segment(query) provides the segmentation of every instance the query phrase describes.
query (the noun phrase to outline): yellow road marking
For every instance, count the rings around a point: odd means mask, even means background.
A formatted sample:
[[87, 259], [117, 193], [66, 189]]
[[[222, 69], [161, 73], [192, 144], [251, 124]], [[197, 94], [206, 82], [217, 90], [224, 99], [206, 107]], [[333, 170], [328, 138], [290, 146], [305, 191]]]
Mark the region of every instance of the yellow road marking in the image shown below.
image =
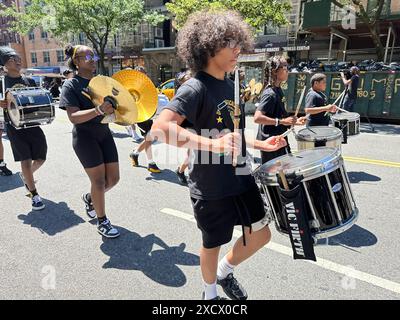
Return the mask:
[[[355, 157], [345, 156], [344, 155], [344, 160], [351, 162], [362, 164], [369, 164], [387, 167], [398, 168], [400, 168], [400, 162], [387, 161], [383, 160], [372, 159]], [[124, 132], [122, 128], [124, 127], [113, 123], [110, 123], [110, 127], [114, 129], [116, 129], [122, 132]], [[55, 119], [60, 122], [64, 122], [65, 123], [70, 121], [67, 119], [59, 117]]]

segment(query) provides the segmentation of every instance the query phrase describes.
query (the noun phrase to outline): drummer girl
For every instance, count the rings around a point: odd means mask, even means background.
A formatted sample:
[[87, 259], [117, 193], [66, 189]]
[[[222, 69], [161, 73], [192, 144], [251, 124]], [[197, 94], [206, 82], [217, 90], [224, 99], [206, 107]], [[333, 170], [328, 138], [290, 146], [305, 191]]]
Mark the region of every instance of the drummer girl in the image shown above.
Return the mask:
[[105, 193], [118, 183], [119, 179], [119, 170], [118, 155], [115, 143], [108, 125], [100, 123], [105, 114], [111, 114], [114, 110], [112, 106], [109, 102], [104, 102], [100, 105], [94, 106], [91, 100], [84, 94], [95, 71], [98, 58], [94, 53], [92, 49], [86, 46], [74, 46], [68, 45], [65, 50], [66, 57], [69, 57], [68, 63], [70, 68], [76, 72], [75, 76], [71, 79], [65, 81], [60, 98], [60, 107], [67, 110], [69, 119], [74, 125], [72, 132], [73, 140], [73, 148], [91, 182], [91, 189], [90, 193], [83, 194], [82, 199], [85, 204], [87, 215], [91, 218], [98, 217], [97, 228], [99, 233], [108, 238], [115, 238], [119, 236], [119, 231], [111, 225], [110, 221], [107, 217], [105, 211]]
[[[35, 127], [17, 129], [11, 124], [6, 110], [4, 110], [7, 135], [10, 141], [11, 146], [15, 162], [21, 162], [21, 171], [20, 176], [23, 181], [25, 188], [29, 191], [29, 195], [32, 199], [32, 210], [41, 210], [45, 207], [38, 193], [36, 188], [33, 174], [43, 165], [46, 159], [47, 151], [47, 144], [45, 136], [41, 128], [37, 126]], [[0, 47], [0, 64], [6, 68], [7, 74], [5, 77], [5, 90], [17, 87], [37, 87], [34, 80], [21, 75], [22, 62], [20, 57], [12, 48], [6, 47]], [[0, 107], [7, 108], [7, 101], [0, 101]]]
[[[304, 117], [299, 118], [289, 115], [285, 108], [285, 98], [280, 85], [288, 79], [288, 65], [286, 59], [280, 56], [274, 56], [267, 61], [264, 71], [264, 90], [262, 94], [261, 99], [254, 116], [255, 123], [259, 124], [259, 128], [257, 136], [257, 140], [265, 140], [272, 136], [277, 136], [285, 133], [290, 126], [295, 125], [304, 125], [306, 118]], [[264, 163], [270, 160], [290, 152], [290, 147], [286, 136], [287, 148], [282, 148], [273, 152], [265, 152], [261, 151], [262, 163]]]

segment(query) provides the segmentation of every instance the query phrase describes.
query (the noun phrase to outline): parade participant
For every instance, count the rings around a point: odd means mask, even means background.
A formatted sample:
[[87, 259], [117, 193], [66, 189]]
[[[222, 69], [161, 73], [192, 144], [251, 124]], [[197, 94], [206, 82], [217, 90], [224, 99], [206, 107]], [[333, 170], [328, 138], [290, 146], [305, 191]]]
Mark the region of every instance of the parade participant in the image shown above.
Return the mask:
[[[232, 165], [232, 152], [236, 154], [246, 145], [266, 151], [273, 151], [285, 146], [285, 140], [272, 137], [265, 141], [258, 141], [243, 138], [243, 133], [225, 133], [233, 129], [231, 112], [234, 98], [234, 83], [226, 77], [226, 73], [234, 71], [241, 49], [248, 50], [252, 47], [252, 35], [249, 27], [235, 11], [200, 11], [190, 16], [187, 22], [178, 35], [177, 48], [179, 56], [193, 72], [194, 76], [180, 87], [176, 95], [155, 121], [152, 131], [162, 141], [180, 147], [188, 148], [194, 151], [193, 165], [188, 181], [191, 199], [198, 228], [201, 230], [203, 243], [200, 252], [200, 263], [204, 286], [203, 299], [220, 299], [217, 293], [216, 283], [222, 286], [225, 293], [232, 299], [247, 299], [246, 291], [233, 275], [234, 268], [247, 259], [269, 242], [271, 235], [265, 219], [264, 205], [256, 183], [247, 166], [235, 169]], [[243, 235], [222, 260], [218, 263], [218, 259], [221, 246], [231, 241], [235, 225], [242, 225]], [[182, 127], [185, 119], [193, 126], [190, 131]], [[240, 125], [244, 129], [244, 114], [242, 105]]]
[[308, 122], [308, 126], [328, 126], [330, 122], [330, 118], [329, 113], [334, 113], [337, 109], [335, 105], [329, 104], [327, 102], [327, 98], [324, 92], [326, 89], [327, 82], [326, 81], [326, 75], [318, 73], [311, 77], [311, 87], [306, 96], [305, 112], [310, 115]]
[[[146, 154], [148, 163], [148, 170], [152, 173], [160, 173], [161, 171], [153, 160], [152, 145], [154, 141], [150, 134], [151, 128], [153, 124], [153, 119], [148, 120], [137, 124], [137, 125], [141, 131], [144, 138], [144, 141], [139, 144], [138, 146], [130, 155], [132, 166], [137, 167], [139, 166], [139, 154], [144, 150]], [[139, 66], [134, 69], [145, 74], [147, 73], [144, 67]]]
[[[1, 120], [0, 121], [0, 175], [4, 176], [8, 176], [12, 175], [12, 171], [8, 169], [6, 164], [4, 161], [4, 149], [2, 141], [2, 138], [3, 132], [5, 128], [5, 122]], [[6, 93], [1, 91], [3, 86], [2, 82], [2, 78], [0, 78], [0, 104], [2, 99], [3, 100], [5, 94]], [[4, 76], [2, 75], [6, 73], [3, 71], [3, 67], [1, 61], [1, 50], [0, 52], [0, 76]]]
[[351, 78], [347, 80], [343, 72], [341, 73], [341, 77], [343, 82], [346, 87], [346, 94], [344, 98], [343, 107], [346, 111], [352, 112], [354, 111], [354, 107], [357, 97], [357, 90], [359, 82], [359, 73], [360, 71], [358, 67], [354, 66], [350, 68], [350, 72]]
[[66, 81], [63, 86], [60, 101], [60, 108], [66, 109], [70, 120], [74, 125], [72, 132], [73, 142], [72, 140], [73, 148], [91, 182], [91, 189], [90, 193], [83, 194], [82, 198], [85, 204], [86, 212], [91, 219], [97, 217], [97, 229], [100, 234], [108, 238], [114, 238], [119, 236], [119, 231], [111, 225], [110, 220], [106, 217], [105, 202], [105, 193], [117, 184], [119, 180], [119, 170], [118, 155], [115, 143], [108, 125], [100, 123], [105, 114], [110, 114], [114, 112], [112, 105], [108, 102], [104, 102], [100, 105], [94, 106], [92, 102], [86, 95], [82, 94], [88, 86], [90, 81], [93, 77], [96, 67], [96, 63], [98, 59], [91, 48], [82, 45], [74, 46], [68, 45], [65, 50], [65, 54], [69, 58], [68, 63], [70, 68], [75, 71], [74, 77]]
[[[262, 94], [261, 99], [254, 116], [254, 120], [259, 126], [257, 137], [258, 140], [264, 140], [272, 136], [280, 135], [286, 132], [288, 128], [294, 125], [303, 125], [307, 121], [305, 117], [298, 118], [295, 116], [290, 116], [286, 110], [285, 105], [285, 98], [281, 86], [282, 83], [288, 79], [288, 65], [286, 59], [280, 56], [274, 56], [267, 61], [264, 71], [264, 90]], [[290, 152], [290, 147], [288, 143], [285, 151], [285, 147], [274, 152], [261, 152], [262, 164], [270, 160]], [[287, 144], [289, 138], [285, 137]]]
[[[7, 110], [7, 101], [0, 101], [0, 107], [4, 108], [4, 113], [7, 133], [11, 146], [15, 162], [21, 162], [21, 171], [20, 176], [32, 200], [32, 210], [41, 210], [46, 207], [38, 193], [35, 183], [34, 174], [45, 162], [47, 153], [47, 144], [45, 136], [41, 128], [37, 126], [33, 127], [16, 129], [10, 122]], [[18, 87], [37, 87], [34, 80], [21, 75], [22, 62], [20, 57], [13, 49], [3, 46], [0, 50], [0, 62], [5, 68], [7, 73], [4, 79], [5, 83], [5, 89], [12, 89]]]
[[[185, 171], [189, 166], [191, 151], [192, 150], [188, 149], [184, 160], [179, 166], [178, 168], [175, 172], [177, 175], [179, 182], [183, 185], [187, 185], [187, 179], [185, 173]], [[186, 70], [186, 71], [178, 73], [175, 80], [175, 93], [181, 87], [183, 83], [184, 83], [192, 77], [192, 74], [190, 70]]]

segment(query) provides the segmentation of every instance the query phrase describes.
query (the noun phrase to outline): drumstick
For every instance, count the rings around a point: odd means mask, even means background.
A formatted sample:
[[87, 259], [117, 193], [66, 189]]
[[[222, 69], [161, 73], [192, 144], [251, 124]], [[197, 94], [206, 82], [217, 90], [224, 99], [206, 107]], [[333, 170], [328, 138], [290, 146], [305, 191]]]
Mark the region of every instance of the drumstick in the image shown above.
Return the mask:
[[298, 103], [295, 114], [294, 116], [297, 117], [299, 111], [302, 103], [302, 99], [303, 100], [306, 88], [306, 87], [305, 85], [303, 89], [299, 100]]
[[[240, 95], [239, 89], [240, 91], [239, 84], [239, 71], [237, 67], [235, 70], [234, 100], [235, 107], [234, 108], [234, 132], [239, 134], [240, 116], [241, 112], [240, 111], [240, 102], [239, 93]], [[233, 167], [236, 167], [237, 165], [238, 152], [233, 152], [233, 158], [232, 163]]]
[[[336, 105], [339, 100], [341, 99], [344, 94], [345, 94], [346, 90], [344, 90], [334, 102], [333, 105]], [[327, 112], [329, 111], [325, 112], [325, 116], [330, 112]]]
[[[307, 87], [303, 87], [303, 89], [299, 100], [296, 109], [294, 117], [297, 117], [299, 111], [303, 100], [306, 88]], [[278, 140], [279, 140], [286, 137], [290, 133], [294, 130], [294, 125], [292, 125], [290, 129], [289, 129], [284, 133], [278, 136]]]
[[337, 110], [339, 110], [343, 112], [350, 113], [350, 111], [348, 111], [339, 107], [337, 107]]
[[284, 187], [284, 189], [288, 191], [289, 190], [289, 186], [285, 175], [283, 170], [281, 162], [276, 162], [277, 165], [280, 166], [279, 175]]

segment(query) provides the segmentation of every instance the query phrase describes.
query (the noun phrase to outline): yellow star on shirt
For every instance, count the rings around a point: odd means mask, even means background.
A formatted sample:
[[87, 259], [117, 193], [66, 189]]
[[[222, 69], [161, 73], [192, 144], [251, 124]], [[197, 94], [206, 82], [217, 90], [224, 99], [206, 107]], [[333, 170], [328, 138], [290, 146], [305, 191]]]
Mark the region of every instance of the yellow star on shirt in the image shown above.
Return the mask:
[[216, 119], [218, 123], [222, 123], [223, 119], [221, 116], [220, 116]]

